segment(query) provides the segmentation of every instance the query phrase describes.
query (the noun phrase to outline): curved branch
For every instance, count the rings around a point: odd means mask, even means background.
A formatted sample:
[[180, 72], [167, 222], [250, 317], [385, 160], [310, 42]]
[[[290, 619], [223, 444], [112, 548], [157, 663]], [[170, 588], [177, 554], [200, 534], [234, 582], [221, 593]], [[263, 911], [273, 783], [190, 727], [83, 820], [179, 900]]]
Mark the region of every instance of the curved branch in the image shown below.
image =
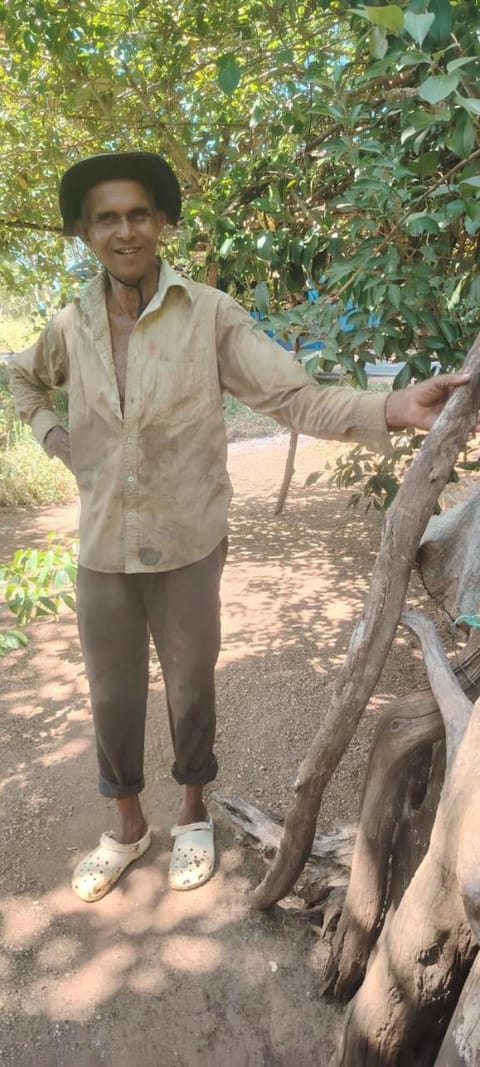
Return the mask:
[[470, 718], [472, 704], [459, 685], [443, 649], [439, 636], [432, 621], [420, 612], [408, 610], [402, 613], [400, 622], [413, 632], [420, 642], [431, 690], [438, 704], [445, 728], [447, 751], [447, 767], [451, 762], [461, 742]]
[[290, 891], [308, 858], [315, 830], [317, 816], [323, 792], [353, 735], [379, 677], [396, 630], [417, 548], [440, 491], [446, 483], [456, 458], [476, 418], [480, 399], [480, 334], [473, 345], [465, 365], [471, 375], [471, 382], [453, 395], [433, 427], [409, 470], [386, 518], [380, 550], [378, 554], [364, 611], [354, 630], [344, 664], [339, 673], [332, 701], [326, 719], [322, 724], [300, 769], [279, 850], [265, 878], [250, 897], [253, 907], [266, 908]]
[[45, 233], [51, 233], [57, 235], [61, 235], [62, 231], [61, 227], [53, 225], [48, 225], [15, 219], [8, 219], [4, 217], [0, 217], [0, 225], [10, 229], [17, 229]]

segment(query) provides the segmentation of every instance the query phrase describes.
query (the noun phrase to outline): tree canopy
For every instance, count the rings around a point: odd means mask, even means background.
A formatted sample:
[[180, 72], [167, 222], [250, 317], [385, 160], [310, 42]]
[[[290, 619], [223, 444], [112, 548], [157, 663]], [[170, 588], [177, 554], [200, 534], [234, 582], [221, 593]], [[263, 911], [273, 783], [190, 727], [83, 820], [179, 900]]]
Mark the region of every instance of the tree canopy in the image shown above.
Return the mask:
[[[334, 0], [243, 0], [234, 7], [225, 0], [181, 0], [154, 5], [143, 0], [81, 0], [73, 6], [63, 0], [5, 0], [1, 3], [0, 82], [2, 96], [3, 178], [0, 207], [1, 285], [13, 293], [63, 277], [73, 257], [59, 236], [58, 183], [64, 168], [89, 153], [134, 147], [161, 151], [176, 169], [184, 192], [183, 222], [171, 240], [171, 257], [189, 272], [229, 289], [245, 304], [276, 315], [275, 324], [289, 335], [305, 334], [322, 341], [323, 348], [309, 359], [324, 366], [340, 360], [362, 387], [366, 384], [364, 362], [376, 356], [406, 362], [397, 384], [430, 374], [433, 360], [444, 369], [460, 365], [474, 333], [479, 295], [480, 172], [479, 15], [476, 0], [424, 0], [382, 5]], [[291, 307], [308, 289], [319, 293], [316, 302]]]

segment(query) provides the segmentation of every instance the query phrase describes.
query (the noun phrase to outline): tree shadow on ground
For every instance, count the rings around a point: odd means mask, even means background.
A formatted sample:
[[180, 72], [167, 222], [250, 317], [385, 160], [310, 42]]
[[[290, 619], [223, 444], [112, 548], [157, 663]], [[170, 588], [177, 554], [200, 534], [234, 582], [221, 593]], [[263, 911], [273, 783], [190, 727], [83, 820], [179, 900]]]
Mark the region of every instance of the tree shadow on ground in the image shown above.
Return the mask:
[[[4, 759], [0, 785], [5, 829], [0, 904], [2, 919], [2, 1063], [18, 1067], [121, 1067], [142, 1062], [148, 1067], [183, 1065], [249, 1067], [321, 1067], [329, 1062], [339, 1021], [338, 1009], [317, 999], [323, 980], [323, 962], [313, 933], [278, 909], [268, 914], [252, 913], [246, 905], [245, 890], [263, 875], [260, 859], [241, 851], [229, 827], [219, 825], [219, 867], [214, 880], [194, 893], [176, 894], [167, 891], [169, 828], [175, 817], [180, 792], [170, 778], [171, 751], [160, 671], [153, 662], [147, 740], [145, 807], [154, 832], [154, 846], [107, 898], [92, 907], [79, 901], [70, 890], [70, 875], [80, 855], [93, 845], [111, 820], [111, 805], [98, 801], [92, 726], [74, 619], [67, 614], [58, 621], [32, 626], [30, 648], [14, 655], [3, 672], [1, 725]], [[276, 519], [268, 513], [268, 501], [252, 493], [232, 503], [230, 553], [222, 590], [224, 640], [217, 678], [220, 777], [214, 788], [282, 811], [298, 766], [328, 705], [337, 667], [342, 661], [354, 621], [362, 605], [379, 537], [379, 522], [345, 510], [345, 497], [319, 486], [312, 495], [297, 487], [292, 491], [285, 514]], [[341, 777], [331, 806], [349, 817], [360, 789], [365, 751], [355, 752], [345, 784]], [[401, 639], [399, 688], [416, 684], [409, 641]], [[16, 531], [25, 547], [27, 527]], [[43, 515], [43, 536], [52, 517]]]
[[79, 667], [74, 622], [69, 616], [33, 630], [31, 647], [18, 657], [2, 704], [4, 771], [1, 789], [5, 827], [0, 906], [2, 921], [2, 1061], [8, 1065], [75, 1067], [140, 1063], [151, 1065], [275, 1065], [327, 1063], [338, 1017], [336, 1009], [325, 1004], [320, 1010], [321, 1028], [327, 1028], [320, 1054], [317, 992], [322, 979], [313, 935], [280, 912], [265, 916], [248, 911], [244, 892], [260, 874], [258, 861], [245, 855], [225, 828], [219, 830], [220, 867], [211, 883], [191, 894], [174, 894], [166, 888], [169, 848], [168, 830], [178, 797], [167, 772], [170, 758], [166, 716], [157, 716], [163, 694], [154, 683], [151, 699], [147, 772], [149, 783], [146, 800], [155, 834], [151, 851], [127, 873], [114, 892], [93, 907], [80, 902], [70, 890], [70, 874], [82, 851], [91, 846], [104, 826], [105, 810], [94, 794], [95, 764], [85, 682]]

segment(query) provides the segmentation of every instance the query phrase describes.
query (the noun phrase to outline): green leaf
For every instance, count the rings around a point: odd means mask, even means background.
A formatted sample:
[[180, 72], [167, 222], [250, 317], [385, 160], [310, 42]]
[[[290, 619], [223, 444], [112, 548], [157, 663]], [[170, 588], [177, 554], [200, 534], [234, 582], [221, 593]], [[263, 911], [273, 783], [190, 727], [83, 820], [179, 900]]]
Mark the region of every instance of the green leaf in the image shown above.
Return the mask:
[[404, 28], [415, 41], [420, 48], [432, 25], [435, 19], [435, 15], [430, 12], [426, 14], [417, 14], [407, 10], [404, 15]]
[[241, 79], [241, 71], [233, 54], [230, 53], [220, 58], [217, 62], [218, 74], [218, 82], [220, 87], [225, 94], [231, 96], [237, 87]]
[[408, 361], [401, 370], [396, 376], [393, 383], [393, 389], [395, 390], [400, 389], [406, 387], [410, 383], [412, 376], [412, 369], [411, 365]]
[[439, 152], [432, 150], [420, 154], [418, 160], [410, 162], [409, 167], [410, 171], [423, 177], [429, 177], [434, 174], [441, 160]]
[[226, 259], [229, 255], [232, 248], [234, 244], [234, 239], [231, 237], [227, 237], [223, 242], [219, 250], [219, 254], [220, 258]]
[[388, 32], [398, 36], [402, 31], [404, 23], [404, 16], [400, 7], [394, 4], [382, 6], [368, 7], [362, 6], [355, 9], [354, 13], [368, 20], [373, 24], [382, 28]]
[[480, 175], [472, 175], [461, 180], [460, 185], [463, 191], [464, 186], [480, 189]]
[[59, 589], [69, 584], [69, 578], [65, 568], [60, 568], [54, 576], [53, 583], [55, 589]]
[[402, 54], [398, 59], [398, 63], [400, 67], [416, 66], [423, 63], [430, 65], [431, 63], [431, 56], [421, 51], [411, 51]]
[[459, 76], [453, 73], [452, 74], [431, 76], [419, 86], [418, 92], [420, 97], [433, 105], [437, 104], [451, 94], [457, 88], [459, 81]]
[[480, 200], [468, 200], [466, 206], [465, 229], [470, 236], [475, 236], [480, 229]]
[[354, 362], [352, 370], [354, 381], [363, 389], [368, 389], [368, 377], [363, 364], [356, 362]]
[[384, 335], [378, 330], [373, 337], [373, 349], [376, 356], [380, 357], [383, 352], [385, 340]]
[[30, 572], [36, 572], [38, 565], [38, 557], [39, 555], [38, 550], [33, 550], [29, 552], [27, 561], [26, 562], [26, 569]]
[[401, 291], [400, 287], [396, 285], [388, 285], [387, 292], [390, 303], [394, 306], [396, 310], [400, 310]]
[[406, 220], [406, 226], [409, 233], [413, 236], [419, 236], [426, 233], [435, 234], [441, 232], [437, 220], [425, 213], [412, 213]]
[[267, 315], [269, 303], [269, 292], [267, 283], [263, 281], [256, 285], [254, 293], [256, 307], [261, 314]]
[[480, 116], [480, 99], [470, 97], [466, 97], [460, 94], [461, 93], [456, 93], [456, 99], [459, 104], [468, 112], [476, 116]]
[[429, 9], [435, 16], [435, 20], [430, 31], [430, 36], [437, 45], [442, 45], [447, 41], [451, 32], [453, 23], [453, 15], [450, 0], [430, 0]]
[[418, 322], [416, 314], [412, 310], [412, 309], [402, 302], [400, 306], [400, 311], [407, 324], [414, 330], [417, 328]]
[[272, 255], [274, 240], [273, 234], [268, 231], [257, 238], [256, 247], [257, 254], [263, 259], [270, 260]]
[[450, 73], [461, 67], [473, 62], [477, 63], [479, 62], [479, 58], [475, 56], [469, 56], [465, 57], [459, 58], [449, 61], [447, 64], [447, 72]]
[[28, 640], [24, 632], [17, 630], [8, 631], [9, 635], [13, 636], [17, 643], [17, 647], [26, 647], [28, 643]]
[[56, 615], [58, 614], [58, 603], [50, 597], [46, 596], [40, 596], [39, 601], [44, 609], [49, 613]]
[[461, 159], [466, 159], [471, 153], [476, 141], [476, 132], [472, 121], [466, 112], [462, 111], [456, 118], [453, 128], [450, 129], [445, 139], [446, 146], [452, 151]]
[[307, 373], [311, 375], [315, 373], [318, 368], [319, 363], [319, 359], [318, 354], [307, 359], [303, 365]]
[[373, 26], [369, 36], [369, 46], [371, 55], [376, 59], [383, 59], [388, 50], [388, 39], [386, 30], [379, 26]]

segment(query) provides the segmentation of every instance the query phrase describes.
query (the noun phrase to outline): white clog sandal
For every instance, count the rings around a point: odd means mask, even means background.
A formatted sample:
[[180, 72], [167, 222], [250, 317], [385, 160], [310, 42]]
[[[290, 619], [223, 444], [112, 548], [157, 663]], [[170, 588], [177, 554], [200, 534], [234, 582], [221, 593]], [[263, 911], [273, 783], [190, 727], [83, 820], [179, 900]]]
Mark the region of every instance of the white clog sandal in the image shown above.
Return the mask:
[[83, 901], [92, 902], [99, 900], [112, 889], [128, 866], [143, 855], [151, 845], [151, 833], [148, 828], [146, 833], [139, 841], [129, 844], [123, 844], [115, 840], [111, 832], [102, 834], [99, 845], [79, 862], [75, 870], [72, 879], [72, 887], [74, 891]]
[[215, 865], [214, 832], [213, 821], [210, 816], [207, 821], [202, 821], [173, 827], [170, 832], [174, 840], [174, 844], [170, 861], [168, 880], [170, 888], [179, 891], [194, 889], [208, 881], [213, 873]]

